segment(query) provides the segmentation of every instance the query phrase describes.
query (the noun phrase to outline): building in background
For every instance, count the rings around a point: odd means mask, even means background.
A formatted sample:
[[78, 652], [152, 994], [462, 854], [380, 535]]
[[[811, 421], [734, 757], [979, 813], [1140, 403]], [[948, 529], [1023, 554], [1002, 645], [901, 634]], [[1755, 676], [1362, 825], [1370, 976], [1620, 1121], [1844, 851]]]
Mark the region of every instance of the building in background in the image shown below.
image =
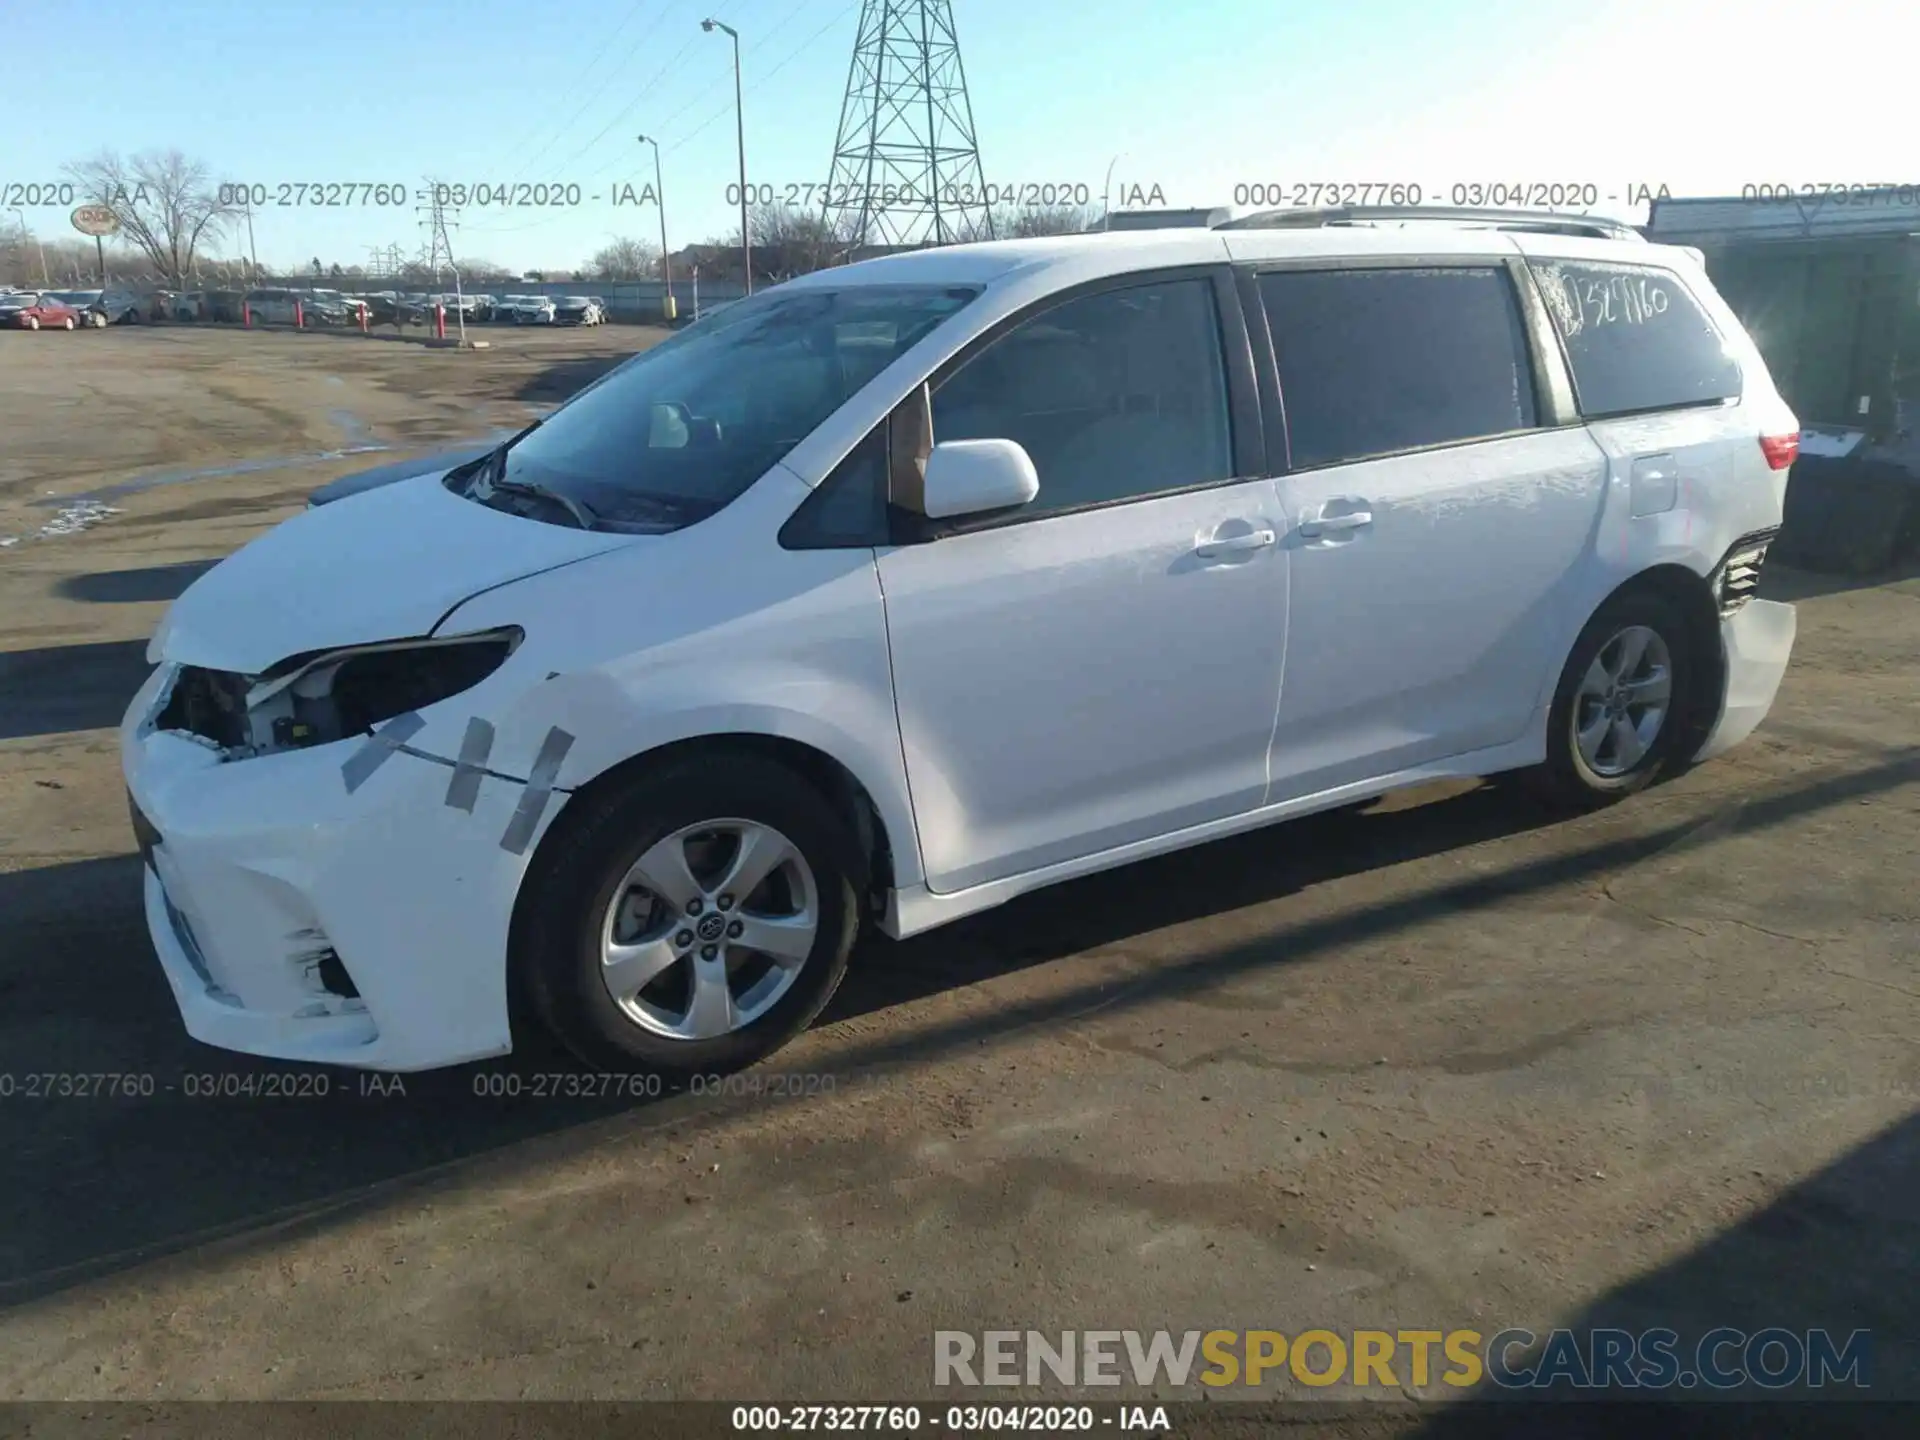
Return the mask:
[[1690, 246], [1700, 251], [1714, 283], [1751, 333], [1782, 392], [1805, 427], [1800, 461], [1794, 466], [1778, 556], [1786, 563], [1851, 574], [1876, 573], [1920, 559], [1920, 182], [1912, 186], [1836, 192], [1829, 197], [1684, 198], [1653, 201], [1646, 232], [1654, 242]]
[[1781, 390], [1806, 424], [1861, 430], [1878, 441], [1913, 428], [1920, 399], [1920, 184], [1895, 190], [1857, 191], [1838, 198], [1740, 199], [1684, 198], [1653, 201], [1646, 232], [1655, 241], [1700, 249], [1715, 283], [1758, 343]]

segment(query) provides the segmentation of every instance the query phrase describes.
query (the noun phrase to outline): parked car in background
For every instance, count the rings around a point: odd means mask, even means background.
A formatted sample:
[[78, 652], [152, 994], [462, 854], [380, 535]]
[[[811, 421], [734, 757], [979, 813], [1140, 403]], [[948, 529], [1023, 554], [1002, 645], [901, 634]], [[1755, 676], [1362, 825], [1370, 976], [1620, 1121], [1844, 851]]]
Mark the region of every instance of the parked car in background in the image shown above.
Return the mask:
[[522, 295], [507, 295], [497, 298], [489, 318], [494, 323], [517, 323], [520, 307], [528, 301], [529, 297]]
[[142, 319], [140, 297], [128, 288], [110, 286], [104, 289], [92, 289], [51, 292], [84, 315], [83, 323], [99, 328], [107, 325], [137, 323]]
[[544, 296], [527, 296], [516, 310], [516, 324], [554, 324], [557, 316], [556, 304], [552, 298]]
[[580, 296], [565, 296], [554, 302], [553, 323], [560, 324], [594, 325], [601, 323], [604, 317], [597, 301], [590, 297]]
[[303, 308], [317, 309], [323, 317], [323, 323], [358, 323], [359, 301], [335, 289], [320, 288], [307, 291], [303, 296]]
[[272, 324], [300, 324], [304, 326], [346, 325], [355, 319], [338, 292], [293, 290], [280, 288], [261, 288], [246, 293], [246, 304], [257, 322]]
[[206, 317], [210, 320], [223, 323], [239, 323], [242, 318], [241, 309], [245, 291], [222, 289], [207, 292]]
[[469, 322], [478, 320], [478, 308], [477, 297], [463, 294], [444, 293], [433, 297], [433, 301], [443, 308], [447, 319], [451, 321], [459, 317]]
[[36, 330], [48, 328], [74, 330], [86, 323], [85, 313], [62, 301], [55, 292], [20, 291], [0, 296], [0, 327]]

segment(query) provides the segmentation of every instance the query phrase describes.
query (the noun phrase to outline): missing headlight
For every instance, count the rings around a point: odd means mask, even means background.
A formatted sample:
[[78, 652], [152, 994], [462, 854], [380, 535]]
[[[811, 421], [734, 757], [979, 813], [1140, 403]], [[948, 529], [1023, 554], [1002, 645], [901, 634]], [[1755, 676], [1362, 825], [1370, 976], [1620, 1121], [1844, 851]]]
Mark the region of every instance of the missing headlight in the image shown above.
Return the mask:
[[334, 673], [330, 699], [342, 734], [367, 731], [397, 715], [426, 707], [477, 685], [495, 671], [511, 653], [512, 643], [505, 638], [495, 638], [422, 650], [389, 650], [359, 654], [342, 663]]
[[328, 743], [370, 731], [394, 717], [438, 703], [479, 684], [500, 667], [522, 639], [521, 630], [511, 627], [474, 635], [390, 642], [293, 657], [260, 677], [246, 697], [252, 753], [263, 753]]

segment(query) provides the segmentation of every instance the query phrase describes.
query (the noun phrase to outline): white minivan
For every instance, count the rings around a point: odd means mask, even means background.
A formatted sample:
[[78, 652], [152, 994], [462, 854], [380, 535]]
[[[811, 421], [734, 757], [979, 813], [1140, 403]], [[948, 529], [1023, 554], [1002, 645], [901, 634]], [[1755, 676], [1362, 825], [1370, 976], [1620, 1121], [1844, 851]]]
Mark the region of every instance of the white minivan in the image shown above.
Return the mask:
[[1695, 256], [1595, 222], [1523, 216], [1405, 217], [1393, 223], [1281, 213], [1200, 229], [1098, 234], [931, 249], [823, 271], [758, 294], [638, 355], [493, 452], [299, 513], [202, 576], [169, 610], [122, 736], [151, 935], [190, 1033], [220, 1047], [303, 1060], [408, 1071], [506, 1053], [521, 1015], [538, 1016], [590, 1065], [681, 1075], [730, 1071], [773, 1052], [827, 1004], [862, 925], [905, 937], [1056, 882], [1431, 779], [1517, 771], [1573, 806], [1609, 802], [1739, 743], [1769, 711], [1794, 638], [1794, 610], [1752, 597], [1797, 449], [1797, 423]]

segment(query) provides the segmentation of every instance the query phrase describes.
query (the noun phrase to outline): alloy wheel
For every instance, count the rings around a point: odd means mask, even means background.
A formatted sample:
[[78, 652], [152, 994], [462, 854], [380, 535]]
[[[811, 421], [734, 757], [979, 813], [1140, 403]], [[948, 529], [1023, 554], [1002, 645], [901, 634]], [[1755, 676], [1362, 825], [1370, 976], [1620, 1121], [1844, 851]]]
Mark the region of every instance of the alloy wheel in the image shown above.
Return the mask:
[[793, 841], [770, 825], [742, 819], [712, 819], [682, 828], [652, 846], [634, 862], [614, 893], [601, 924], [601, 978], [610, 997], [630, 1021], [658, 1035], [677, 1040], [710, 1040], [740, 1030], [762, 1018], [788, 992], [811, 954], [821, 921], [819, 891], [813, 871]]
[[1631, 771], [1654, 747], [1671, 709], [1673, 681], [1670, 652], [1664, 639], [1651, 627], [1635, 625], [1621, 629], [1599, 649], [1582, 678], [1572, 708], [1573, 739], [1583, 762], [1596, 776], [1613, 780]]

